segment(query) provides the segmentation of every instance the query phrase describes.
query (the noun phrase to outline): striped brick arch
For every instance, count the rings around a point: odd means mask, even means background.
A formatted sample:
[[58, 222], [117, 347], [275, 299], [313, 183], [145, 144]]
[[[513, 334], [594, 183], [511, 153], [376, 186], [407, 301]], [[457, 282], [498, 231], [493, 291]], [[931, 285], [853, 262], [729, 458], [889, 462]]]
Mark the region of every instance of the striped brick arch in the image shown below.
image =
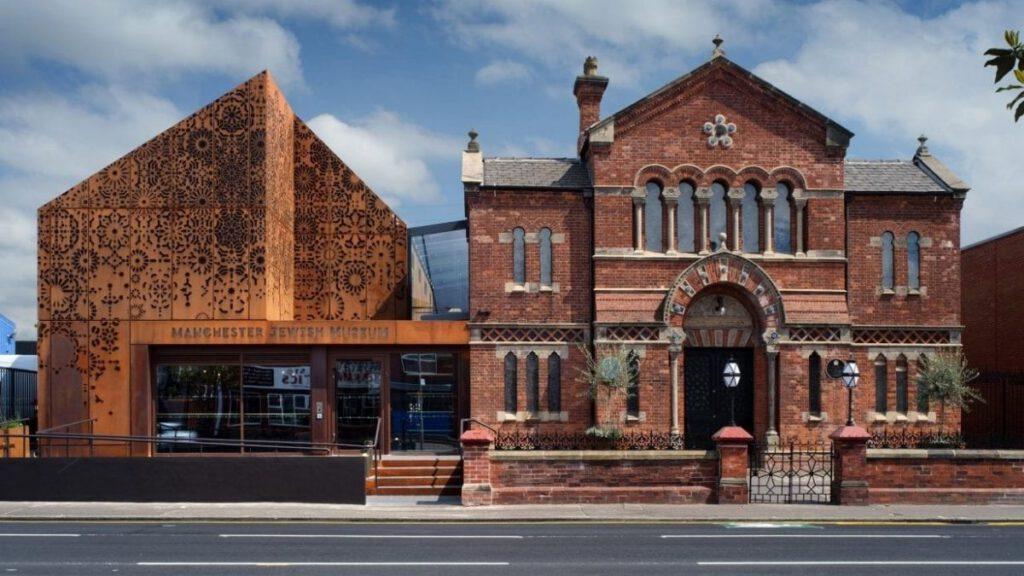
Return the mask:
[[678, 276], [669, 291], [663, 309], [663, 320], [667, 325], [684, 327], [683, 319], [687, 312], [704, 294], [705, 289], [717, 287], [731, 287], [734, 293], [741, 292], [757, 312], [754, 329], [761, 328], [766, 333], [776, 332], [783, 322], [783, 303], [779, 292], [774, 282], [762, 268], [747, 258], [727, 252], [721, 251], [696, 261]]

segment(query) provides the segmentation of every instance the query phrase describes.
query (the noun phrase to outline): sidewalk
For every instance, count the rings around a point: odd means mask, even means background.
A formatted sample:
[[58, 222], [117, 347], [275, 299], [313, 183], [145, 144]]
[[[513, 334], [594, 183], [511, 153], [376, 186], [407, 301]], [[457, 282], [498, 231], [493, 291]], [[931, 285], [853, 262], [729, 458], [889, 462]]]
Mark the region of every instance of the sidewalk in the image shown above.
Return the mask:
[[645, 505], [641, 504], [496, 506], [465, 509], [452, 500], [422, 504], [410, 498], [377, 498], [367, 506], [271, 503], [215, 504], [183, 503], [90, 503], [0, 502], [0, 521], [113, 520], [249, 521], [273, 521], [432, 522], [553, 522], [557, 521], [660, 522], [798, 521], [803, 522], [1024, 522], [1024, 505], [995, 506], [950, 505], [946, 506], [885, 505], [855, 507], [820, 505]]

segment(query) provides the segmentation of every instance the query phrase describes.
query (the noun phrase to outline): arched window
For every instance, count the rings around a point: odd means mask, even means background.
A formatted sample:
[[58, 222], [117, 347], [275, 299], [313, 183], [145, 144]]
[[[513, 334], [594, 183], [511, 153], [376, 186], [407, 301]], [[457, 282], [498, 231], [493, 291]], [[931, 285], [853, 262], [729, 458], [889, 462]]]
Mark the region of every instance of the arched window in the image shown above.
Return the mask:
[[525, 230], [517, 227], [513, 231], [513, 279], [515, 284], [520, 285], [524, 285], [526, 276], [525, 241]]
[[887, 413], [887, 403], [888, 387], [887, 374], [887, 361], [885, 357], [880, 354], [875, 358], [875, 411], [882, 414]]
[[813, 416], [820, 416], [821, 412], [821, 357], [817, 352], [813, 352], [808, 359], [808, 369], [809, 373], [808, 384], [808, 391], [809, 395], [808, 402], [808, 413]]
[[545, 227], [540, 230], [539, 237], [539, 246], [540, 280], [541, 286], [552, 287], [552, 233], [550, 229]]
[[508, 352], [504, 358], [504, 411], [508, 413], [515, 413], [517, 410], [517, 358], [513, 352]]
[[922, 355], [916, 363], [916, 388], [917, 410], [919, 413], [926, 414], [929, 412], [929, 400], [927, 392], [920, 377], [923, 368], [926, 361]]
[[628, 356], [630, 385], [627, 390], [628, 395], [627, 400], [627, 415], [633, 417], [639, 417], [640, 413], [640, 397], [639, 393], [640, 363], [639, 355], [635, 351], [631, 351]]
[[726, 186], [719, 182], [714, 182], [711, 187], [711, 195], [709, 209], [709, 242], [712, 250], [717, 250], [720, 246], [720, 238], [721, 234], [727, 231]]
[[758, 187], [753, 183], [747, 183], [744, 188], [744, 196], [742, 202], [741, 214], [742, 222], [742, 251], [748, 253], [755, 253], [760, 251], [759, 232], [759, 224]]
[[780, 182], [777, 186], [777, 197], [775, 201], [774, 216], [774, 251], [778, 253], [783, 253], [788, 254], [793, 252], [791, 238], [791, 190], [788, 184]]
[[908, 395], [908, 389], [907, 358], [902, 354], [897, 358], [896, 369], [896, 411], [900, 413], [907, 413], [909, 402]]
[[526, 362], [526, 398], [527, 410], [534, 413], [539, 411], [539, 360], [536, 352], [531, 352], [527, 355]]
[[660, 185], [656, 182], [647, 182], [646, 189], [646, 195], [644, 209], [644, 219], [645, 249], [648, 251], [659, 252], [663, 252], [662, 237], [662, 201], [661, 196], [662, 190]]
[[907, 237], [908, 274], [907, 278], [909, 290], [919, 290], [920, 286], [920, 235], [916, 232], [910, 232]]
[[677, 216], [678, 250], [681, 252], [695, 252], [694, 213], [694, 188], [692, 184], [688, 182], [683, 182], [679, 184], [680, 194], [677, 207]]
[[892, 232], [887, 231], [882, 234], [881, 241], [882, 283], [882, 288], [886, 290], [892, 290], [894, 287], [894, 271], [893, 267], [894, 261], [894, 236]]
[[561, 359], [558, 353], [553, 353], [548, 357], [547, 394], [547, 398], [548, 412], [557, 413], [561, 411]]

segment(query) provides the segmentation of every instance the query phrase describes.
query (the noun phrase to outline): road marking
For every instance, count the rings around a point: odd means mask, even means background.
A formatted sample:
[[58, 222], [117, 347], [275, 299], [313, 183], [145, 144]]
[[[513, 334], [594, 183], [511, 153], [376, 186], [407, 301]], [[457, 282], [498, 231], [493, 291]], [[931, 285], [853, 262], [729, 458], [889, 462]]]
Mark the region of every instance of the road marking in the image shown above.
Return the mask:
[[524, 539], [522, 535], [449, 535], [427, 534], [421, 535], [405, 534], [399, 535], [393, 534], [269, 534], [219, 534], [220, 538], [281, 538], [314, 539], [334, 538], [339, 539]]
[[137, 562], [136, 566], [163, 567], [423, 567], [427, 566], [436, 567], [462, 567], [509, 566], [509, 562], [446, 562], [439, 562]]
[[729, 566], [733, 567], [746, 566], [971, 566], [975, 565], [992, 566], [1013, 566], [1024, 565], [1024, 561], [886, 561], [878, 560], [876, 561], [733, 561], [712, 561], [698, 562], [698, 566]]
[[73, 538], [80, 537], [80, 534], [64, 533], [0, 533], [0, 537], [35, 537], [46, 538], [50, 537], [57, 538]]
[[660, 537], [667, 539], [702, 539], [735, 538], [739, 539], [762, 538], [772, 539], [779, 538], [798, 538], [873, 539], [939, 539], [950, 538], [950, 536], [929, 534], [916, 535], [896, 534], [891, 535], [879, 534], [755, 534], [667, 534]]

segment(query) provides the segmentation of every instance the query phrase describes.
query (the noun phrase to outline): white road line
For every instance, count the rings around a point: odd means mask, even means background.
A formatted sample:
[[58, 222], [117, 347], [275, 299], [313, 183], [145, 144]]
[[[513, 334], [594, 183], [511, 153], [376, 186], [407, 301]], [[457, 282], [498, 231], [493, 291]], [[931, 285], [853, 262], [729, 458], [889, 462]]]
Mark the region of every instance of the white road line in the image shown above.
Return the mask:
[[719, 566], [730, 567], [753, 566], [769, 567], [774, 566], [1024, 566], [1024, 560], [904, 560], [827, 560], [817, 561], [809, 560], [807, 561], [774, 561], [758, 562], [754, 561], [732, 562], [698, 562], [696, 566]]
[[940, 539], [951, 538], [947, 535], [926, 534], [918, 535], [895, 534], [891, 535], [877, 534], [683, 534], [679, 535], [667, 534], [660, 537], [667, 539], [716, 539], [721, 538], [740, 539], [763, 538], [767, 539], [786, 538], [815, 538], [856, 539]]
[[308, 539], [325, 539], [329, 538], [340, 539], [524, 539], [522, 535], [436, 535], [426, 534], [422, 535], [370, 534], [219, 534], [220, 538], [285, 538]]
[[32, 537], [47, 538], [51, 537], [56, 538], [76, 538], [81, 536], [80, 534], [62, 533], [0, 533], [0, 537]]
[[454, 567], [467, 566], [472, 567], [495, 566], [508, 566], [509, 562], [445, 562], [440, 562], [137, 562], [136, 566], [163, 567], [414, 567], [435, 566]]

